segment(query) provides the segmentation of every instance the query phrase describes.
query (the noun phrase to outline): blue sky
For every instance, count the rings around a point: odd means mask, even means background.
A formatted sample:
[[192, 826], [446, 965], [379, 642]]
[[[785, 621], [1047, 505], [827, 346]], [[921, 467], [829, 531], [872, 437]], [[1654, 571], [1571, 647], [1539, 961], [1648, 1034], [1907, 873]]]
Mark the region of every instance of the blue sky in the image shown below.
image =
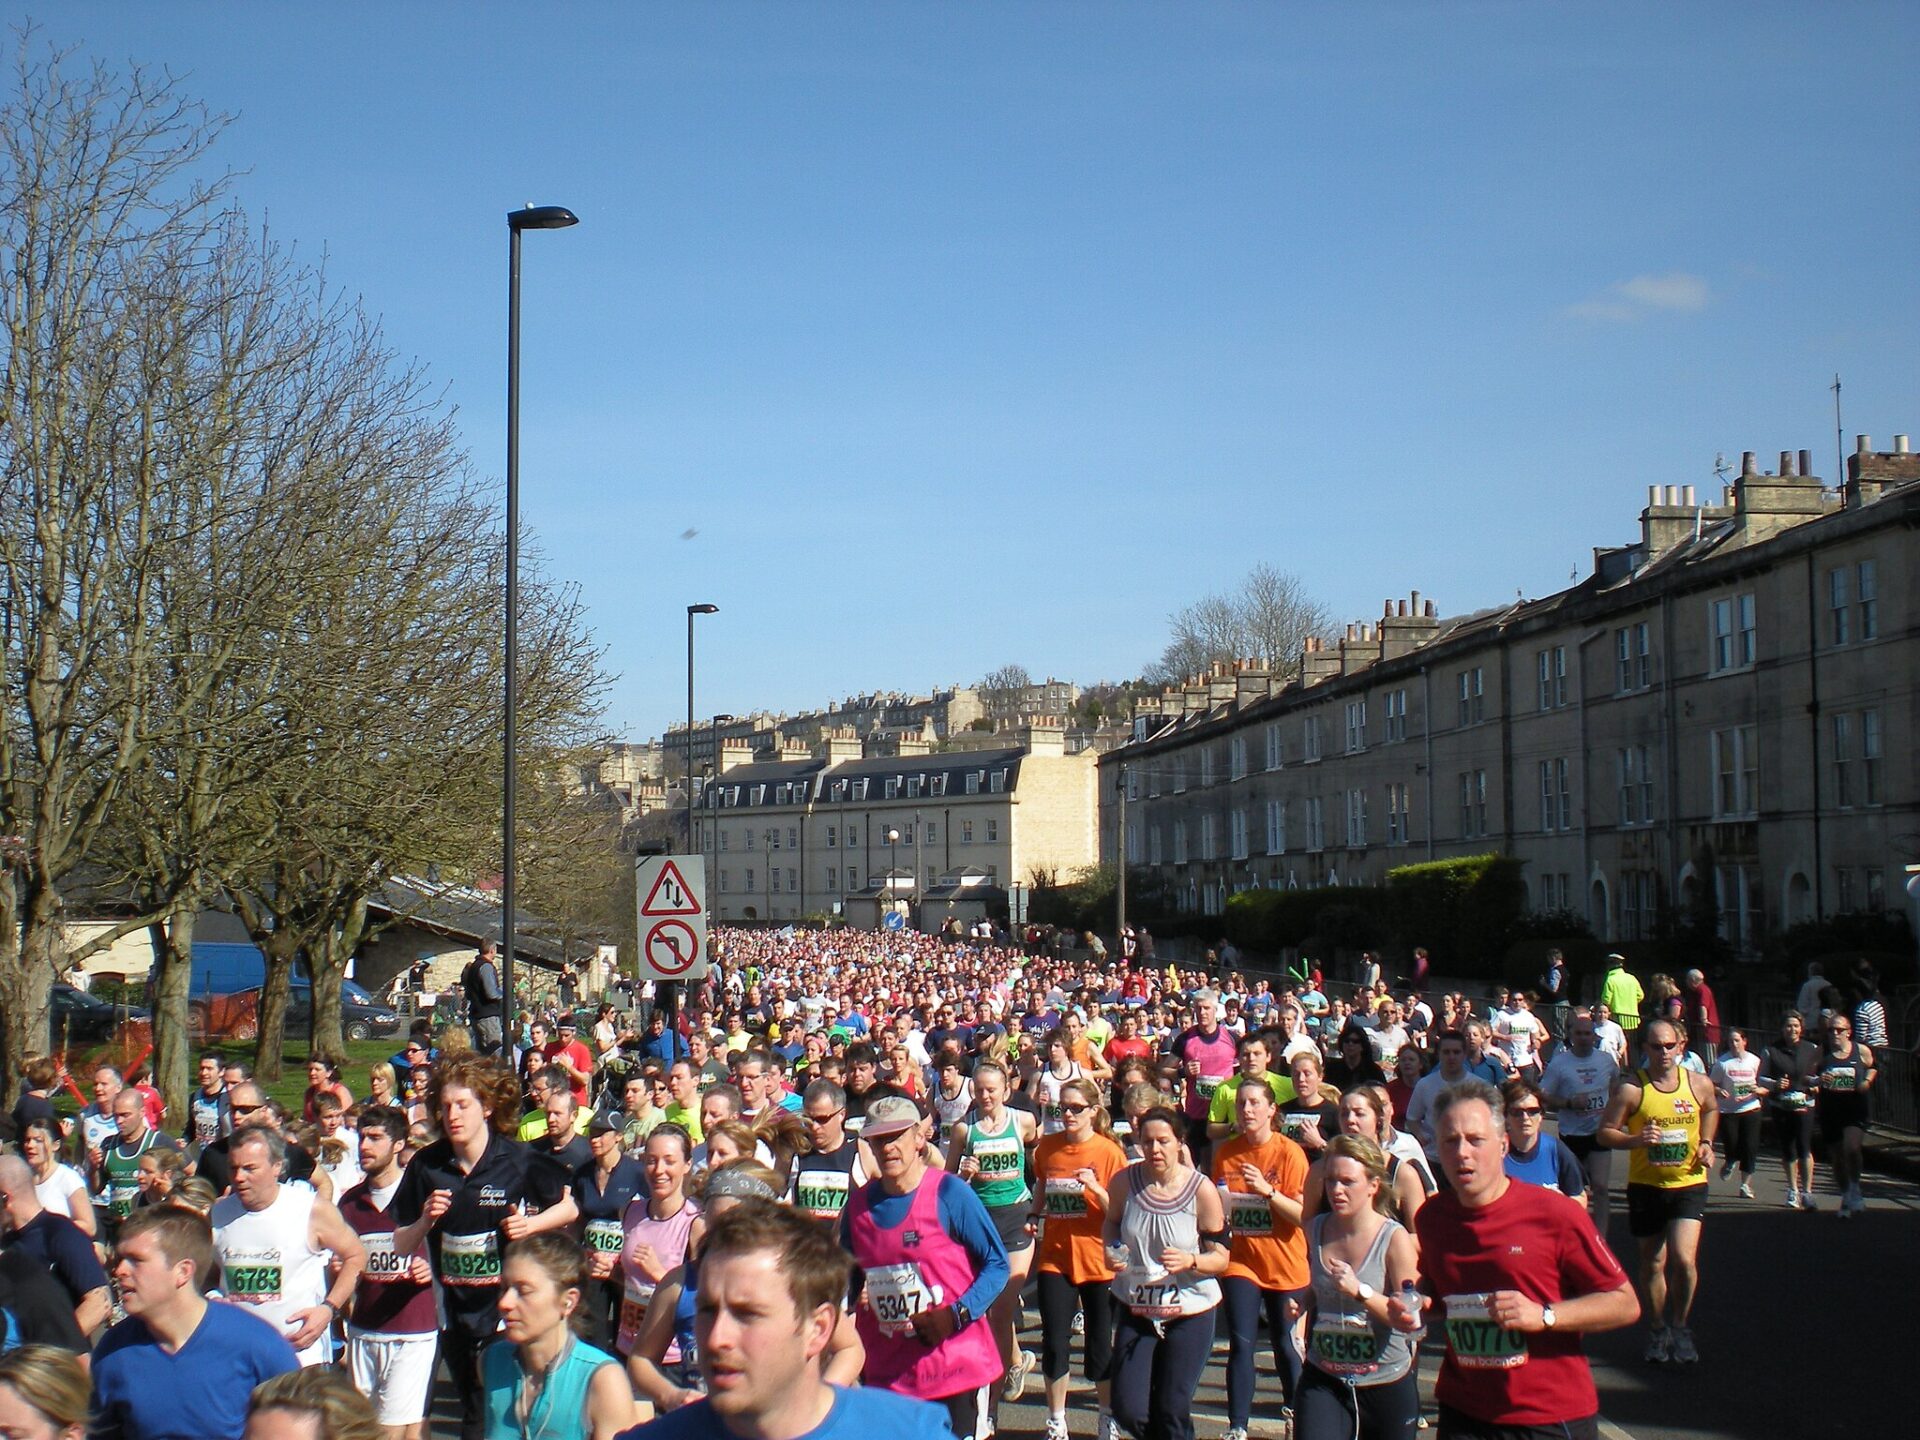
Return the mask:
[[554, 571], [580, 583], [615, 673], [609, 722], [636, 739], [684, 714], [684, 605], [702, 600], [699, 710], [800, 709], [867, 688], [965, 683], [1004, 661], [1084, 681], [1137, 674], [1161, 648], [1166, 612], [1267, 562], [1297, 573], [1342, 621], [1377, 618], [1382, 598], [1418, 588], [1451, 613], [1563, 586], [1596, 546], [1632, 539], [1647, 484], [1712, 484], [1715, 454], [1807, 448], [1834, 474], [1833, 373], [1843, 375], [1846, 435], [1920, 431], [1920, 142], [1910, 81], [1920, 6], [1891, 5], [1165, 4], [65, 5], [8, 6], [94, 58], [169, 68], [235, 121], [218, 148], [248, 208], [317, 256], [445, 386], [481, 470], [503, 469], [505, 211], [527, 202], [571, 205], [581, 226], [528, 239], [524, 288], [523, 509]]

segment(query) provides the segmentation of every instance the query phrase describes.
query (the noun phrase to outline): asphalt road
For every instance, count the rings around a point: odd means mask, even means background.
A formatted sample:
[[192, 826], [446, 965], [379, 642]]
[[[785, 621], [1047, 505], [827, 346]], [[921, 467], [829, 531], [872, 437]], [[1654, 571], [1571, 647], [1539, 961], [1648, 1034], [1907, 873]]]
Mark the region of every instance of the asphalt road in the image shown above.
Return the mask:
[[[1592, 1338], [1589, 1344], [1607, 1440], [1844, 1440], [1915, 1433], [1914, 1403], [1906, 1382], [1920, 1373], [1920, 1188], [1908, 1181], [1869, 1174], [1864, 1182], [1868, 1214], [1842, 1222], [1828, 1193], [1818, 1213], [1788, 1211], [1777, 1167], [1759, 1173], [1754, 1201], [1737, 1198], [1737, 1182], [1716, 1180], [1702, 1245], [1702, 1285], [1693, 1320], [1701, 1364], [1683, 1371], [1644, 1364], [1645, 1326]], [[1224, 1329], [1193, 1406], [1197, 1440], [1217, 1440], [1225, 1428]], [[1023, 1403], [1002, 1405], [999, 1434], [1013, 1438], [1044, 1435], [1045, 1411], [1037, 1374]], [[1260, 1376], [1251, 1432], [1262, 1440], [1284, 1437], [1278, 1381], [1267, 1367]], [[1096, 1408], [1091, 1388], [1078, 1382], [1078, 1347], [1068, 1421], [1076, 1440], [1094, 1435]], [[1631, 1273], [1634, 1253], [1624, 1226], [1624, 1198], [1616, 1189], [1612, 1241]], [[444, 1379], [436, 1396], [434, 1435], [458, 1433]], [[1038, 1351], [1038, 1312], [1029, 1304], [1021, 1341]], [[1423, 1374], [1430, 1411], [1434, 1363]]]

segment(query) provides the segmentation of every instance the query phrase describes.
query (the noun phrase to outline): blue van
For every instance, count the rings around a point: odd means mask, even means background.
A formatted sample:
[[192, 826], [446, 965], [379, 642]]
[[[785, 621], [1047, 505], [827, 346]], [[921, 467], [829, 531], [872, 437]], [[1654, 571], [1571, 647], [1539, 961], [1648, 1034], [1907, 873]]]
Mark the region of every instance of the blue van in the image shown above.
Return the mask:
[[[192, 1030], [197, 1038], [251, 1039], [257, 1035], [257, 1003], [266, 976], [266, 957], [258, 947], [249, 943], [196, 942], [193, 947], [189, 1004]], [[345, 1039], [357, 1041], [398, 1035], [402, 1018], [391, 1008], [380, 1004], [353, 980], [343, 980], [341, 997], [342, 1025]], [[296, 962], [285, 1021], [288, 1034], [311, 1034], [313, 985], [303, 962]]]

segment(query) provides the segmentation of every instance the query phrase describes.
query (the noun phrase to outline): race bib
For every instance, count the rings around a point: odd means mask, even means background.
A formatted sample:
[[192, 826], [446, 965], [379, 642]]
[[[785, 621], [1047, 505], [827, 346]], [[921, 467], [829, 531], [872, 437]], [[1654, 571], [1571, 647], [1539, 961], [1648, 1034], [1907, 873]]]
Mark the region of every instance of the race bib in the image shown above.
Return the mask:
[[1755, 1092], [1755, 1086], [1751, 1081], [1735, 1080], [1731, 1088], [1732, 1097], [1736, 1102], [1743, 1101], [1751, 1097]]
[[211, 1143], [218, 1137], [219, 1127], [219, 1113], [217, 1108], [196, 1106], [194, 1110], [194, 1139], [203, 1146]]
[[230, 1251], [220, 1258], [226, 1297], [239, 1302], [259, 1305], [282, 1299], [283, 1273], [283, 1260], [278, 1250]]
[[1297, 1143], [1310, 1133], [1318, 1133], [1318, 1115], [1310, 1112], [1287, 1112], [1280, 1115], [1281, 1130], [1284, 1135]]
[[1648, 1163], [1656, 1169], [1676, 1170], [1686, 1166], [1693, 1157], [1694, 1149], [1688, 1128], [1683, 1127], [1659, 1127], [1653, 1130], [1647, 1149]]
[[1217, 1077], [1199, 1076], [1195, 1082], [1195, 1086], [1201, 1099], [1209, 1102], [1226, 1077]]
[[1181, 1297], [1182, 1285], [1166, 1272], [1156, 1267], [1152, 1269], [1137, 1269], [1134, 1273], [1141, 1278], [1134, 1279], [1128, 1304], [1132, 1312], [1144, 1318], [1154, 1319], [1175, 1318], [1182, 1314]]
[[1314, 1363], [1327, 1374], [1349, 1378], [1356, 1378], [1372, 1374], [1380, 1368], [1378, 1336], [1365, 1315], [1330, 1315], [1322, 1313], [1316, 1316], [1309, 1342]]
[[638, 1333], [648, 1308], [657, 1290], [657, 1285], [629, 1274], [625, 1281], [619, 1319], [619, 1331], [621, 1336], [629, 1339]]
[[376, 1232], [361, 1235], [366, 1258], [362, 1279], [370, 1283], [391, 1283], [405, 1278], [411, 1261], [397, 1252], [392, 1232]]
[[117, 1218], [124, 1219], [131, 1215], [140, 1192], [137, 1181], [131, 1180], [122, 1181], [114, 1179], [108, 1186], [109, 1209]]
[[912, 1334], [914, 1317], [938, 1306], [942, 1301], [940, 1287], [928, 1287], [922, 1277], [919, 1267], [909, 1262], [873, 1268], [866, 1273], [866, 1299], [882, 1334], [897, 1338]]
[[1251, 1193], [1229, 1192], [1226, 1198], [1228, 1202], [1228, 1227], [1235, 1235], [1270, 1236], [1274, 1233], [1272, 1209], [1270, 1197]]
[[457, 1286], [482, 1286], [498, 1284], [501, 1273], [501, 1258], [498, 1232], [491, 1231], [462, 1235], [446, 1234], [441, 1239], [441, 1275], [443, 1284]]
[[1786, 1108], [1794, 1110], [1802, 1110], [1808, 1108], [1812, 1102], [1806, 1092], [1797, 1089], [1784, 1092], [1781, 1096], [1782, 1103]]
[[1512, 1369], [1524, 1364], [1527, 1358], [1527, 1348], [1524, 1336], [1501, 1326], [1490, 1317], [1487, 1293], [1445, 1296], [1446, 1325], [1449, 1347], [1457, 1364], [1469, 1369]]
[[1853, 1093], [1858, 1091], [1858, 1072], [1853, 1067], [1825, 1071], [1822, 1076], [1822, 1087], [1829, 1093]]
[[618, 1253], [624, 1244], [624, 1234], [621, 1222], [617, 1219], [600, 1218], [587, 1221], [584, 1228], [583, 1237], [586, 1248], [597, 1253]]
[[1605, 1109], [1608, 1097], [1604, 1089], [1584, 1093], [1576, 1098], [1574, 1105], [1569, 1107], [1581, 1113], [1599, 1113]]
[[796, 1176], [795, 1203], [799, 1209], [821, 1219], [836, 1219], [846, 1207], [850, 1189], [850, 1174], [837, 1170], [800, 1170]]
[[976, 1179], [982, 1181], [998, 1181], [1017, 1177], [1021, 1173], [1023, 1161], [1023, 1144], [1015, 1134], [995, 1139], [976, 1140], [972, 1152], [979, 1168]]
[[1084, 1217], [1090, 1213], [1084, 1184], [1074, 1177], [1051, 1177], [1045, 1181], [1045, 1213], [1048, 1217], [1059, 1218]]

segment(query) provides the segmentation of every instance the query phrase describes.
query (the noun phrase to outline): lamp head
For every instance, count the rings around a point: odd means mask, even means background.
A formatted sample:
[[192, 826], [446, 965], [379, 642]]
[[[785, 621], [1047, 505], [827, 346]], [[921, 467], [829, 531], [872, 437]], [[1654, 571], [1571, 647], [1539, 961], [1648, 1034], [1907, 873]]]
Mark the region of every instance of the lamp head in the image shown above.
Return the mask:
[[530, 204], [520, 210], [507, 213], [509, 228], [514, 231], [559, 229], [570, 227], [578, 223], [578, 217], [569, 209], [563, 206], [534, 206]]
[[710, 614], [717, 613], [719, 606], [709, 603], [692, 604], [687, 607], [688, 615], [701, 614]]

